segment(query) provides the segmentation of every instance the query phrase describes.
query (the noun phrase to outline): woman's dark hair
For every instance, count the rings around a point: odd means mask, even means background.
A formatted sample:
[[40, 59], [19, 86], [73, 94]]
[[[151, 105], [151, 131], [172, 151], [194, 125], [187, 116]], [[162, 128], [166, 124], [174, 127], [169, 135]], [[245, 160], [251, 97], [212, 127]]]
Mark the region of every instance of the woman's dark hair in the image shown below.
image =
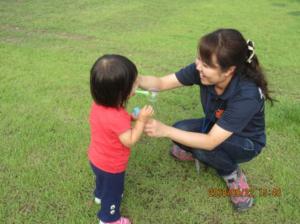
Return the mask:
[[91, 94], [95, 102], [100, 105], [117, 108], [125, 106], [129, 96], [132, 90], [133, 86], [138, 74], [136, 66], [127, 58], [123, 56], [119, 55], [115, 55], [104, 55], [97, 59], [91, 69], [90, 74], [90, 86]]
[[211, 67], [215, 67], [213, 60], [214, 55], [222, 71], [226, 71], [232, 66], [236, 67], [235, 71], [235, 75], [240, 75], [246, 78], [253, 80], [262, 91], [267, 100], [268, 100], [273, 104], [274, 99], [270, 96], [270, 92], [268, 88], [268, 84], [257, 57], [254, 53], [254, 49], [253, 42], [247, 42], [244, 38], [240, 32], [234, 29], [219, 29], [202, 37], [199, 42], [198, 47], [198, 52], [201, 60]]

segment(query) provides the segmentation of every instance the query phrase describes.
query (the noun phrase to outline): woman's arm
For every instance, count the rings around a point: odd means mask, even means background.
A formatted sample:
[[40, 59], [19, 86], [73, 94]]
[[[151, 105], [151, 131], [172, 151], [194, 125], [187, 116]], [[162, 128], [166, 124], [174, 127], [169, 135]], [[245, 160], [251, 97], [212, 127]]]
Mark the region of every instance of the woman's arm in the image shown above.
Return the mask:
[[174, 74], [170, 74], [163, 77], [147, 76], [140, 76], [139, 74], [138, 79], [139, 87], [143, 89], [149, 90], [154, 89], [152, 90], [160, 91], [167, 90], [179, 87], [183, 86], [182, 85], [178, 80], [176, 77], [177, 76], [173, 73]]
[[143, 107], [141, 110], [133, 128], [119, 135], [119, 140], [120, 138], [121, 143], [127, 147], [131, 147], [133, 145], [139, 140], [142, 135], [145, 125], [148, 119], [152, 116], [154, 112], [152, 107], [148, 105], [148, 106]]
[[195, 149], [212, 150], [232, 135], [232, 133], [222, 128], [216, 124], [212, 127], [211, 131], [207, 134], [198, 133], [185, 131], [166, 125], [156, 120], [152, 119], [147, 123], [145, 127], [145, 131], [149, 136], [154, 137], [166, 137], [172, 139], [172, 140], [184, 145]]

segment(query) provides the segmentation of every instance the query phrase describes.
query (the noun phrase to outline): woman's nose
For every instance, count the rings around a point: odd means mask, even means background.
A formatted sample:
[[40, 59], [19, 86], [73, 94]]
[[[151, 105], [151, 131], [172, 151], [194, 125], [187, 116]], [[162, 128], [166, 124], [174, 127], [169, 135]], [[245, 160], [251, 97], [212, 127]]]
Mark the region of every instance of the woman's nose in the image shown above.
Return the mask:
[[198, 59], [197, 58], [195, 62], [196, 66], [196, 69], [199, 71], [203, 70], [202, 69], [202, 64], [200, 60]]

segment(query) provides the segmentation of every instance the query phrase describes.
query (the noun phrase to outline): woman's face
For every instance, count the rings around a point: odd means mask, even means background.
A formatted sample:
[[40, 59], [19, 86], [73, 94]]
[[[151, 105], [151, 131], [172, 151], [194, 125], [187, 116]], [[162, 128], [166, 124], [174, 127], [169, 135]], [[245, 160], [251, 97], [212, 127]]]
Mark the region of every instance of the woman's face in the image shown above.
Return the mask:
[[213, 61], [214, 67], [212, 67], [203, 62], [199, 56], [195, 61], [196, 67], [197, 71], [198, 70], [201, 82], [204, 85], [216, 85], [225, 81], [226, 77], [226, 72], [222, 72], [219, 65], [217, 64], [216, 59], [217, 58], [213, 57]]

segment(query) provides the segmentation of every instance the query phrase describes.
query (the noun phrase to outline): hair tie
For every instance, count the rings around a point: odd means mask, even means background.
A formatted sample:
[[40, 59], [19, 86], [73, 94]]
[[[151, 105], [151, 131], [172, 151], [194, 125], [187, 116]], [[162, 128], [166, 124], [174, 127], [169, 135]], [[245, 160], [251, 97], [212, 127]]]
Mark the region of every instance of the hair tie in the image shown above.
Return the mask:
[[255, 51], [254, 42], [250, 40], [247, 40], [247, 46], [250, 53], [250, 55], [247, 60], [247, 63], [251, 64], [249, 63], [251, 63], [253, 58], [255, 54]]

